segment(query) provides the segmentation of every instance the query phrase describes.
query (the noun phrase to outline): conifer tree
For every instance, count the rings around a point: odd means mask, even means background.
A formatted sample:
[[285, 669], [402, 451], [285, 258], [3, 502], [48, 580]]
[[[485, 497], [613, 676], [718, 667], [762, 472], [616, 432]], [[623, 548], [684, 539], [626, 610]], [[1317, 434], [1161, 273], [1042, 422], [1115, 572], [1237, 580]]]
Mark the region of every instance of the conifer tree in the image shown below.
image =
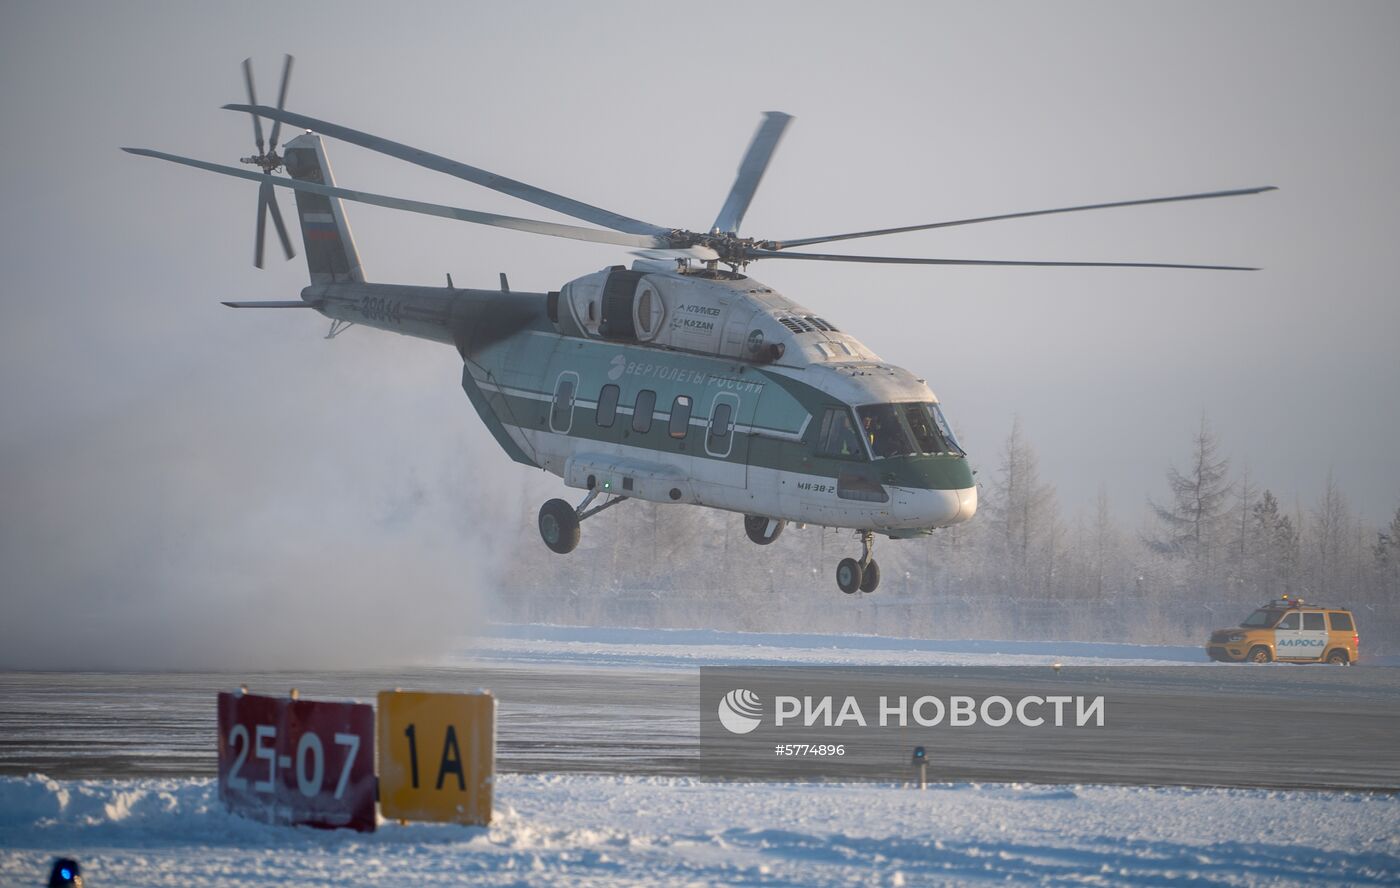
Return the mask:
[[1186, 470], [1180, 472], [1174, 465], [1168, 468], [1167, 479], [1170, 498], [1165, 505], [1148, 500], [1159, 523], [1159, 534], [1150, 540], [1154, 548], [1170, 556], [1189, 559], [1193, 567], [1194, 579], [1199, 586], [1210, 576], [1220, 544], [1223, 522], [1228, 512], [1232, 486], [1228, 480], [1229, 459], [1218, 456], [1218, 440], [1203, 416], [1193, 443], [1193, 454]]

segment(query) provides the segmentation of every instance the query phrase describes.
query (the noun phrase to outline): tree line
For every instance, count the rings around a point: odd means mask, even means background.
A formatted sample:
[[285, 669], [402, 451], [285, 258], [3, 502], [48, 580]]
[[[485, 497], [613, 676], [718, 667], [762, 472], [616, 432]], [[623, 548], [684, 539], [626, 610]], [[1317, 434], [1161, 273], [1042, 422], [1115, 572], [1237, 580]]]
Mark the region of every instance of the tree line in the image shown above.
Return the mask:
[[536, 536], [533, 511], [522, 510], [517, 570], [502, 582], [496, 616], [509, 620], [696, 627], [787, 632], [867, 632], [937, 638], [1015, 638], [1195, 644], [1212, 628], [1235, 625], [1254, 607], [1285, 594], [1356, 610], [1365, 654], [1394, 650], [1400, 638], [1400, 507], [1386, 526], [1372, 526], [1355, 514], [1330, 470], [1318, 501], [1305, 505], [1257, 482], [1247, 469], [1234, 470], [1204, 417], [1183, 460], [1165, 469], [1162, 486], [1147, 496], [1145, 512], [1136, 521], [1114, 514], [1104, 488], [1089, 508], [1067, 516], [1018, 419], [1013, 422], [994, 470], [979, 480], [979, 512], [973, 520], [912, 541], [879, 541], [876, 552], [884, 579], [876, 594], [845, 597], [834, 588], [835, 562], [860, 550], [851, 531], [789, 527], [774, 545], [757, 547], [744, 536], [740, 516], [697, 508], [629, 502], [585, 524], [581, 548], [563, 559], [544, 552]]

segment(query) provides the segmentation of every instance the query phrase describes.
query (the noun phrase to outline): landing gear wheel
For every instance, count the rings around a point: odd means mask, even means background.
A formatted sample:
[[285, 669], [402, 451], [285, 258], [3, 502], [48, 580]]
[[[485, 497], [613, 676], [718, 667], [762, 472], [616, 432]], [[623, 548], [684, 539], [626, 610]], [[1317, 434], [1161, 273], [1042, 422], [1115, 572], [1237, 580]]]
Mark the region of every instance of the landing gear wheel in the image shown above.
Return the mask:
[[1248, 661], [1255, 663], [1268, 663], [1272, 661], [1272, 657], [1267, 648], [1261, 645], [1252, 648], [1247, 657]]
[[[771, 519], [761, 516], [745, 516], [744, 525], [746, 534], [751, 541], [759, 545], [767, 545], [773, 543], [781, 534], [787, 522], [779, 519]], [[774, 526], [770, 536], [767, 531], [771, 520]]]
[[559, 554], [566, 554], [574, 550], [579, 544], [581, 535], [579, 519], [573, 506], [561, 499], [551, 499], [543, 504], [539, 512], [538, 525], [542, 539], [551, 550]]
[[1331, 652], [1326, 659], [1326, 663], [1334, 665], [1349, 665], [1349, 655], [1344, 651], [1339, 649]]
[[863, 572], [860, 564], [855, 558], [845, 558], [838, 564], [837, 573], [837, 583], [842, 592], [849, 594], [855, 594], [861, 587]]
[[859, 588], [864, 593], [873, 593], [879, 585], [881, 576], [878, 562], [872, 559], [862, 568], [862, 577]]

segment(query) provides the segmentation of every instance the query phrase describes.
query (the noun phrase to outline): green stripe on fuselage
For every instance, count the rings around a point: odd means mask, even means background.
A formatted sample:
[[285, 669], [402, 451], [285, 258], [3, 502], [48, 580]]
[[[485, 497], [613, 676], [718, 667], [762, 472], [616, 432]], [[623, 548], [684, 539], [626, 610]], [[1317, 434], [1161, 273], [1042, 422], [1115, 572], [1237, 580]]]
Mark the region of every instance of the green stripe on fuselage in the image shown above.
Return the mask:
[[974, 487], [974, 482], [970, 465], [965, 457], [949, 454], [935, 454], [886, 458], [869, 464], [878, 467], [880, 480], [884, 483], [909, 488], [939, 490], [961, 490]]
[[[811, 444], [816, 434], [815, 421], [808, 426], [805, 442], [786, 441], [758, 434], [749, 435], [748, 465], [835, 479], [840, 473], [854, 473], [886, 484], [923, 489], [967, 489], [974, 485], [967, 459], [952, 455], [923, 455], [871, 460], [846, 460], [814, 455]], [[639, 433], [632, 427], [632, 416], [619, 410], [610, 428], [598, 426], [596, 408], [590, 404], [576, 403], [568, 438], [633, 446], [659, 453], [743, 464], [742, 447], [734, 446], [727, 457], [715, 457], [705, 451], [706, 426], [690, 425], [683, 440], [669, 436], [667, 417], [655, 417], [648, 432]], [[500, 422], [550, 433], [551, 393], [530, 389], [528, 395], [490, 392], [491, 404], [500, 404]], [[622, 391], [621, 406], [631, 408], [637, 392]], [[658, 392], [657, 412], [669, 414], [670, 400], [663, 401]], [[598, 393], [584, 391], [579, 400], [594, 402]], [[698, 405], [692, 417], [708, 416], [708, 410], [702, 415]], [[766, 406], [770, 392], [765, 388], [762, 406]], [[821, 409], [836, 402], [828, 398]]]

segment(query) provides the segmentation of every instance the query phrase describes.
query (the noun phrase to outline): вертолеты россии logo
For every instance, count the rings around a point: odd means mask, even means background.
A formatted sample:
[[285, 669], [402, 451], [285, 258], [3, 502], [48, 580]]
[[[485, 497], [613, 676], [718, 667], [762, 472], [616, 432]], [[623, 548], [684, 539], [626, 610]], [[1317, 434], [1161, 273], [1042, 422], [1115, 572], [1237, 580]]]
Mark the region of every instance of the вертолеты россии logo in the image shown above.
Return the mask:
[[735, 689], [726, 694], [721, 700], [718, 707], [718, 716], [725, 729], [734, 734], [746, 734], [756, 729], [760, 725], [762, 712], [761, 701], [757, 694], [745, 689]]

